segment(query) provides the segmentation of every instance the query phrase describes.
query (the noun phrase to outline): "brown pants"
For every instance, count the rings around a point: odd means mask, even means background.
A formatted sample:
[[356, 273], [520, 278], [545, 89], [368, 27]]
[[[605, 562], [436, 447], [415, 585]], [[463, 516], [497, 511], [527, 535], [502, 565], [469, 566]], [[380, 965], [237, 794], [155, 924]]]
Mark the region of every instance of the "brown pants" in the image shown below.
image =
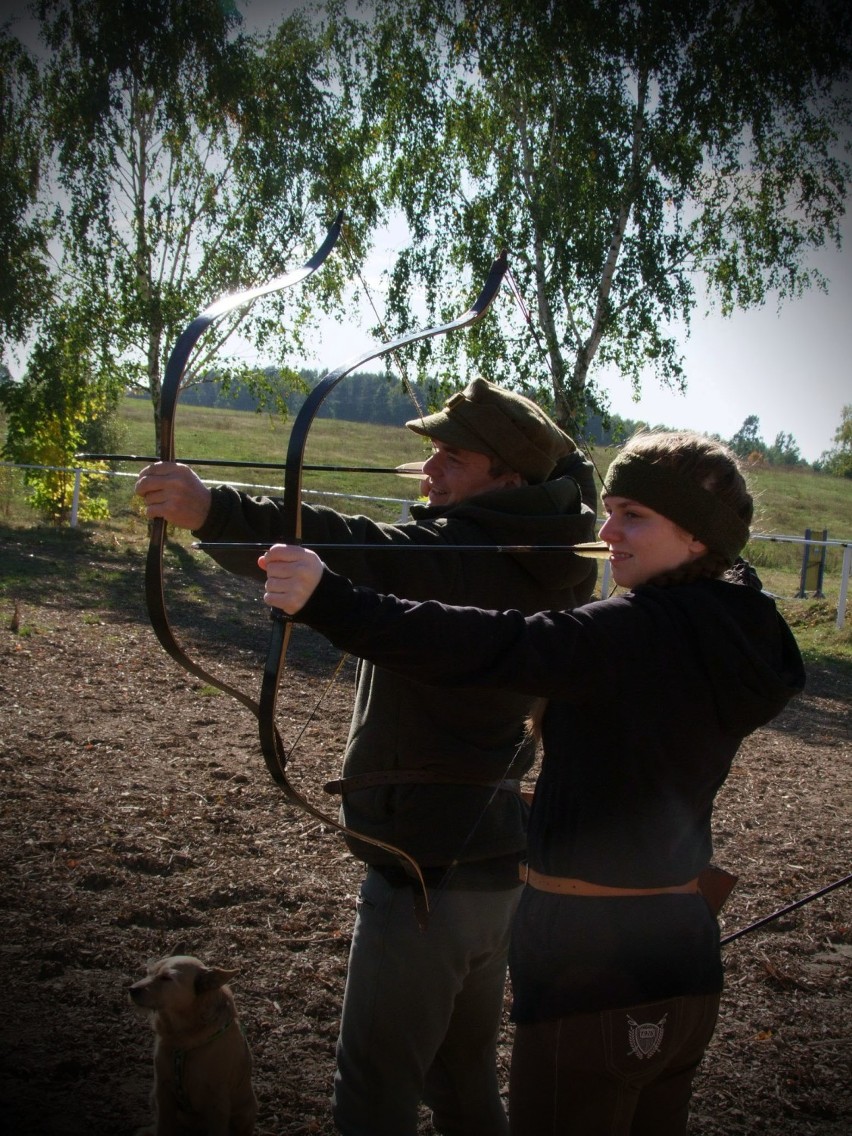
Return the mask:
[[692, 1080], [715, 1027], [720, 998], [719, 994], [693, 996], [516, 1026], [511, 1066], [509, 1107], [511, 1136], [685, 1136]]

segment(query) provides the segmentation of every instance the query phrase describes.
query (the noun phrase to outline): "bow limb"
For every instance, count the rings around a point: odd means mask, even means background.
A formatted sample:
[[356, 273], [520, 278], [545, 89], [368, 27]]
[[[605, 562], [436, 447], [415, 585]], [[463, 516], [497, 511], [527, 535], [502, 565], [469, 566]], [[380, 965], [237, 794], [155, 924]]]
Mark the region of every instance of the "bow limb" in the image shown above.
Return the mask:
[[[317, 251], [304, 264], [260, 286], [222, 297], [199, 314], [180, 335], [166, 365], [160, 401], [159, 461], [173, 461], [175, 457], [174, 434], [174, 420], [177, 401], [187, 362], [194, 347], [204, 332], [222, 316], [238, 308], [248, 306], [260, 297], [295, 285], [306, 279], [323, 264], [336, 243], [342, 229], [343, 215], [340, 211]], [[255, 715], [259, 715], [259, 705], [252, 698], [207, 671], [188, 657], [177, 641], [170, 624], [165, 601], [163, 559], [168, 524], [163, 518], [155, 518], [151, 523], [145, 578], [146, 605], [155, 634], [166, 652], [189, 673], [235, 698]]]
[[[313, 389], [297, 415], [290, 437], [285, 466], [285, 484], [282, 511], [284, 542], [301, 543], [301, 508], [303, 461], [310, 426], [325, 399], [342, 379], [367, 363], [408, 345], [470, 326], [483, 317], [498, 293], [508, 266], [505, 250], [492, 266], [485, 284], [473, 305], [457, 318], [447, 323], [409, 333], [372, 349], [328, 373]], [[327, 825], [390, 852], [402, 861], [418, 881], [428, 910], [428, 899], [421, 871], [415, 860], [401, 849], [355, 832], [318, 810], [293, 788], [287, 779], [286, 768], [288, 756], [275, 723], [276, 705], [293, 621], [275, 608], [272, 612], [272, 629], [260, 695], [259, 731], [261, 748], [271, 776], [294, 803]]]

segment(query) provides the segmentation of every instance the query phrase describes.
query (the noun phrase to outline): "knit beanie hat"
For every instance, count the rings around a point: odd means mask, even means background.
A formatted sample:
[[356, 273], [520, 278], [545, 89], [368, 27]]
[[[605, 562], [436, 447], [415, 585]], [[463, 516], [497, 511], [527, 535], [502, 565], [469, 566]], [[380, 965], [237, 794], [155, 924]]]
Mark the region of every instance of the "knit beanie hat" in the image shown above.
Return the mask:
[[623, 452], [613, 460], [604, 479], [602, 496], [611, 495], [633, 500], [665, 516], [707, 546], [709, 550], [720, 553], [732, 564], [749, 539], [749, 526], [714, 493], [687, 476], [635, 453]]
[[447, 445], [484, 454], [503, 463], [531, 484], [546, 481], [559, 462], [576, 449], [574, 442], [530, 399], [499, 387], [481, 378], [476, 378], [462, 391], [452, 396], [443, 409], [433, 414], [406, 422], [406, 426], [414, 432], [442, 442]]

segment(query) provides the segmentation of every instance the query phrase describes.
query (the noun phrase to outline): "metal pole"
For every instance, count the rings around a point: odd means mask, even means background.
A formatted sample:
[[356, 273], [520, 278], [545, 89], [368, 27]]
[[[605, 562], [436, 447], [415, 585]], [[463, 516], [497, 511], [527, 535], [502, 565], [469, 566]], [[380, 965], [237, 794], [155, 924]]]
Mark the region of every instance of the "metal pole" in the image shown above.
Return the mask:
[[819, 556], [817, 578], [817, 587], [813, 598], [824, 598], [823, 585], [827, 554], [827, 547], [828, 529], [822, 530], [822, 543], [819, 550]]

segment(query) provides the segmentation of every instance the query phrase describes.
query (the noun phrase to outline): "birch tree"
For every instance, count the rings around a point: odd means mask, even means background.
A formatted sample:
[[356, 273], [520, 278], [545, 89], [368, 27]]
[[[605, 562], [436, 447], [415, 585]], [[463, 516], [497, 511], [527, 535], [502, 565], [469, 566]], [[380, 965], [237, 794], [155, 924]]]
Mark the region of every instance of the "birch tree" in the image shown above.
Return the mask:
[[[93, 317], [89, 334], [104, 347], [97, 356], [113, 361], [101, 379], [122, 390], [149, 392], [157, 429], [164, 364], [181, 328], [219, 295], [273, 279], [318, 243], [354, 183], [355, 125], [333, 86], [328, 53], [316, 29], [304, 13], [292, 12], [262, 41], [244, 33], [235, 7], [215, 0], [40, 0], [37, 6], [45, 49], [43, 113], [54, 157], [60, 207], [65, 303], [82, 294]], [[249, 316], [235, 316], [254, 350], [288, 374], [288, 351], [298, 345], [312, 309], [333, 303], [348, 270], [334, 257], [309, 286], [259, 303]], [[187, 381], [198, 381], [215, 366], [219, 380], [247, 375], [246, 367], [222, 349], [235, 324], [233, 319], [206, 336]]]
[[[469, 366], [539, 397], [568, 429], [576, 430], [591, 407], [607, 406], [597, 375], [614, 368], [639, 391], [645, 375], [681, 389], [686, 381], [678, 339], [705, 293], [722, 312], [796, 299], [810, 286], [827, 286], [809, 257], [824, 244], [839, 244], [849, 176], [851, 24], [848, 5], [831, 0], [778, 3], [720, 0], [466, 0], [379, 0], [367, 10], [338, 6], [339, 25], [363, 43], [362, 98], [385, 148], [387, 202], [403, 210], [412, 236], [392, 275], [388, 301], [400, 327], [411, 321], [411, 299], [419, 293], [433, 312], [449, 309], [471, 273], [480, 277], [501, 246], [509, 249], [511, 267], [532, 319], [510, 316], [506, 305], [465, 341]], [[433, 348], [444, 353], [436, 373], [458, 385], [458, 341], [450, 337]]]
[[31, 107], [38, 97], [38, 70], [30, 54], [8, 26], [0, 26], [0, 359], [4, 358], [8, 346], [23, 340], [50, 297], [50, 272], [48, 250], [50, 227], [49, 210], [39, 203], [39, 188], [43, 158], [41, 136], [31, 115]]

